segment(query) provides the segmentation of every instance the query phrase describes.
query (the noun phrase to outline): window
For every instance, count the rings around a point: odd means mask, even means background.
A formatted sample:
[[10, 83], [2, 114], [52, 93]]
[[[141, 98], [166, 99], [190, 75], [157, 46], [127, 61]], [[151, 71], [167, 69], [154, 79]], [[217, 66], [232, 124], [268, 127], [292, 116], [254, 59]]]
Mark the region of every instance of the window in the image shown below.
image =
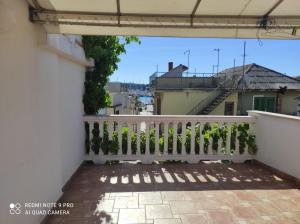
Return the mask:
[[253, 98], [253, 109], [256, 110], [270, 112], [275, 112], [275, 97], [256, 96], [255, 96]]

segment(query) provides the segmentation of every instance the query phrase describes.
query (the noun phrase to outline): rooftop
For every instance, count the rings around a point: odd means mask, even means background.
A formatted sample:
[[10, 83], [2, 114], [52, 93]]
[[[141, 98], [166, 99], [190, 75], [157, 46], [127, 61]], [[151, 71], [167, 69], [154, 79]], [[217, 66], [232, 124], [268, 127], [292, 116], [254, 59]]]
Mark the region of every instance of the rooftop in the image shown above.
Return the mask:
[[242, 81], [243, 71], [245, 71], [244, 83], [246, 89], [257, 89], [261, 90], [278, 89], [281, 87], [287, 86], [287, 89], [293, 89], [300, 90], [300, 81], [295, 78], [289, 76], [284, 74], [262, 66], [254, 63], [246, 65], [243, 69], [243, 66], [239, 66], [227, 69], [220, 72], [219, 76], [228, 78], [233, 76], [238, 79], [239, 84], [238, 87], [241, 88], [243, 83]]

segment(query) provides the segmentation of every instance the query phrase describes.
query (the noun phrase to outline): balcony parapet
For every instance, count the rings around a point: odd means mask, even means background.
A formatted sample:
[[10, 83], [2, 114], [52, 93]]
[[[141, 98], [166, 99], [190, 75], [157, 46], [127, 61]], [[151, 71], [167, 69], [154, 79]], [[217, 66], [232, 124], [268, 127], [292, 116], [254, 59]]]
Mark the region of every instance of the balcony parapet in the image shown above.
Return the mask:
[[108, 161], [140, 161], [147, 164], [157, 161], [185, 161], [191, 163], [197, 163], [201, 160], [227, 160], [237, 162], [242, 162], [253, 158], [254, 153], [253, 149], [255, 138], [254, 132], [255, 118], [251, 116], [209, 116], [153, 115], [149, 116], [131, 115], [112, 115], [110, 116], [85, 116], [87, 139], [87, 160], [91, 160], [97, 163], [104, 163]]

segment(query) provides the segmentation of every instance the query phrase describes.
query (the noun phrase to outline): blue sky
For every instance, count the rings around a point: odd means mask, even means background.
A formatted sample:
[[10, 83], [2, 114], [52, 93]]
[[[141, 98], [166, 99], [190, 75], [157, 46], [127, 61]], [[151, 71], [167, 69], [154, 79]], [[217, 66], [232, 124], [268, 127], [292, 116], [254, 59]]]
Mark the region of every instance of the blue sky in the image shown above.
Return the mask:
[[[142, 83], [148, 83], [149, 76], [155, 72], [158, 65], [158, 71], [167, 71], [167, 65], [169, 61], [173, 61], [175, 66], [181, 63], [187, 65], [187, 56], [183, 54], [186, 50], [190, 50], [190, 72], [205, 72], [212, 72], [212, 68], [213, 64], [217, 64], [217, 52], [212, 50], [220, 47], [220, 71], [226, 68], [233, 67], [234, 59], [236, 60], [236, 65], [242, 65], [243, 44], [244, 40], [240, 39], [217, 39], [195, 38], [174, 38], [152, 37], [140, 37], [141, 44], [132, 43], [126, 47], [126, 54], [121, 55], [121, 61], [118, 65], [118, 70], [111, 76], [110, 80], [114, 81]], [[296, 75], [300, 75], [300, 41], [292, 40], [288, 41], [282, 40], [261, 40], [261, 44], [255, 39], [247, 40], [246, 64], [251, 63], [256, 63], [292, 76]]]

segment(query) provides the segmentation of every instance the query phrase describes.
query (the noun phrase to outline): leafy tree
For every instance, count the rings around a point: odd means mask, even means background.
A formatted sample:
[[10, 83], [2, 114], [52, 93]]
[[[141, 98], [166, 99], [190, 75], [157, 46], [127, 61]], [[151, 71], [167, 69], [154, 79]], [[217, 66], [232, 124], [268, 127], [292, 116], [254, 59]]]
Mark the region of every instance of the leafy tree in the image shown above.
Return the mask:
[[117, 65], [120, 60], [120, 55], [126, 52], [125, 46], [133, 42], [141, 43], [137, 37], [133, 36], [124, 37], [112, 36], [83, 36], [82, 40], [86, 56], [86, 57], [94, 59], [95, 65], [93, 69], [86, 71], [85, 82], [85, 92], [83, 98], [84, 110], [86, 114], [91, 115], [97, 114], [100, 109], [109, 106], [111, 102], [109, 95], [105, 88], [110, 76], [114, 71], [118, 69]]

